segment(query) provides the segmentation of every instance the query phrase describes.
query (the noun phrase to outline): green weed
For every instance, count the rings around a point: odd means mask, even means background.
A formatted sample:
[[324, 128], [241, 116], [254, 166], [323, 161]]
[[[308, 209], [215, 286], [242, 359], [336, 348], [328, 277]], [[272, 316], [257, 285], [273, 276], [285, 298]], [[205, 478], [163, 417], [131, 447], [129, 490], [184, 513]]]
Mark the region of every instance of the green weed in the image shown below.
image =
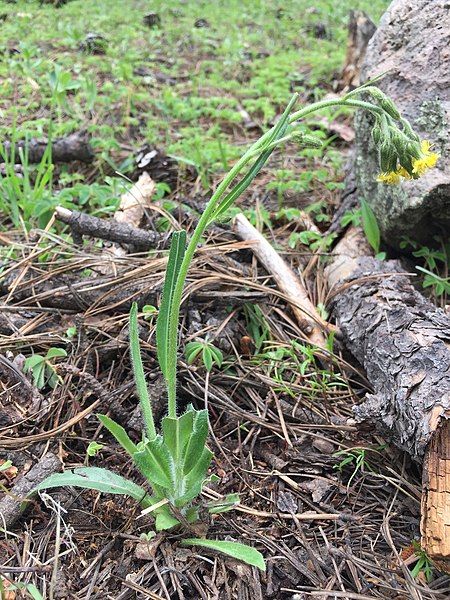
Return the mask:
[[214, 364], [221, 368], [223, 361], [223, 353], [210, 342], [206, 340], [195, 340], [187, 344], [185, 348], [185, 356], [189, 365], [194, 363], [197, 359], [201, 359], [202, 363], [208, 372], [211, 372]]
[[24, 371], [26, 372], [31, 371], [33, 378], [34, 384], [39, 390], [48, 385], [54, 389], [60, 380], [54, 366], [55, 359], [65, 357], [67, 356], [67, 352], [61, 348], [50, 348], [44, 356], [38, 354], [34, 354], [26, 359], [24, 365]]
[[[415, 148], [411, 131], [406, 129], [407, 123], [394, 116], [394, 108], [392, 102], [377, 92], [373, 94], [374, 103], [358, 100], [358, 94], [369, 89], [365, 87], [338, 99], [326, 100], [294, 111], [297, 95], [293, 96], [275, 126], [257, 140], [234, 165], [215, 190], [201, 215], [188, 243], [186, 230], [175, 231], [172, 235], [166, 273], [156, 326], [157, 359], [167, 387], [167, 416], [162, 419], [161, 432], [157, 431], [140, 352], [138, 325], [138, 306], [133, 304], [130, 314], [130, 352], [137, 392], [142, 410], [144, 425], [141, 442], [135, 444], [130, 438], [124, 428], [105, 415], [97, 415], [100, 421], [129, 455], [151, 488], [151, 495], [145, 488], [106, 469], [97, 467], [86, 467], [51, 476], [38, 485], [33, 491], [66, 485], [131, 496], [140, 503], [146, 513], [154, 512], [156, 530], [169, 529], [194, 522], [199, 518], [199, 505], [194, 502], [200, 495], [204, 486], [213, 476], [208, 474], [213, 454], [207, 446], [209, 419], [207, 410], [196, 410], [191, 406], [183, 413], [179, 414], [177, 390], [179, 327], [180, 310], [186, 278], [193, 258], [206, 229], [227, 211], [249, 187], [277, 147], [289, 141], [302, 142], [304, 136], [296, 131], [296, 123], [307, 115], [325, 108], [345, 106], [364, 109], [374, 113], [377, 119], [386, 119], [392, 131], [411, 138], [407, 147]], [[215, 549], [265, 570], [264, 558], [257, 550], [235, 542], [187, 538], [182, 543]], [[211, 369], [213, 360], [221, 361], [221, 354], [204, 345], [193, 350], [191, 354], [208, 351], [205, 366]], [[301, 352], [312, 360], [314, 349], [301, 346]], [[391, 144], [391, 139], [384, 139], [384, 143]]]

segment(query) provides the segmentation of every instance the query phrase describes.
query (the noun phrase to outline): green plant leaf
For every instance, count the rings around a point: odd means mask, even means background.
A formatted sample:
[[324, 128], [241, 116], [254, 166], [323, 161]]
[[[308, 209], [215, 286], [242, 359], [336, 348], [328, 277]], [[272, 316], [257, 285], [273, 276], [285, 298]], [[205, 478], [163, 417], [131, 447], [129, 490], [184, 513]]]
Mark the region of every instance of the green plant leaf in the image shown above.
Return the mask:
[[193, 431], [194, 415], [194, 410], [189, 410], [178, 418], [164, 417], [162, 420], [162, 429], [164, 442], [175, 461], [177, 461], [183, 456], [186, 446]]
[[146, 504], [145, 499], [149, 500], [147, 491], [133, 482], [122, 477], [107, 469], [96, 467], [83, 467], [61, 473], [51, 475], [33, 489], [30, 494], [41, 490], [58, 487], [71, 486], [89, 489], [92, 489], [106, 493], [123, 495], [127, 495], [133, 498], [142, 504]]
[[240, 502], [240, 498], [238, 493], [231, 493], [220, 499], [207, 504], [208, 510], [211, 514], [218, 514], [230, 511], [234, 509]]
[[201, 493], [204, 484], [207, 479], [207, 472], [211, 462], [213, 454], [208, 448], [204, 448], [201, 456], [195, 466], [185, 478], [185, 491], [183, 495], [176, 499], [175, 504], [178, 507], [182, 507], [195, 498]]
[[[20, 590], [24, 590], [30, 595], [33, 600], [45, 600], [44, 597], [35, 585], [30, 583], [14, 582], [9, 586], [9, 590], [15, 589]], [[0, 590], [1, 592], [1, 587]]]
[[168, 530], [180, 524], [178, 520], [170, 514], [169, 510], [165, 507], [168, 510], [161, 511], [156, 514], [155, 523], [155, 527], [156, 531]]
[[188, 343], [185, 348], [185, 354], [187, 361], [189, 365], [193, 364], [193, 363], [202, 350], [204, 345], [200, 342], [194, 341]]
[[64, 349], [60, 348], [50, 348], [47, 352], [47, 353], [45, 357], [46, 359], [50, 359], [60, 357], [66, 357], [67, 353]]
[[273, 130], [265, 144], [261, 149], [261, 153], [244, 177], [240, 180], [224, 198], [222, 198], [209, 221], [211, 223], [228, 210], [234, 202], [250, 185], [269, 158], [275, 148], [275, 146], [265, 150], [265, 148], [269, 147], [273, 142], [278, 140], [283, 137], [288, 127], [289, 116], [298, 97], [296, 93], [291, 99]]
[[96, 456], [101, 449], [103, 448], [103, 444], [102, 444], [97, 443], [99, 442], [91, 441], [88, 446], [86, 452], [87, 456], [92, 457]]
[[211, 372], [213, 365], [213, 356], [211, 350], [209, 346], [205, 344], [203, 347], [202, 355], [202, 359], [205, 367], [208, 372]]
[[183, 473], [186, 475], [192, 470], [200, 459], [204, 450], [208, 433], [208, 413], [206, 409], [198, 411], [195, 411], [194, 416], [193, 430], [186, 447], [184, 455], [184, 462]]
[[267, 570], [266, 569], [264, 558], [262, 554], [256, 549], [241, 543], [235, 542], [216, 540], [190, 538], [188, 539], [183, 539], [180, 543], [184, 546], [198, 546], [214, 550], [256, 567], [263, 571]]
[[213, 356], [213, 359], [215, 363], [216, 363], [218, 367], [221, 367], [223, 362], [223, 354], [220, 349], [217, 348], [211, 344], [210, 345], [210, 349]]
[[366, 200], [362, 199], [360, 200], [361, 208], [361, 213], [363, 229], [367, 239], [370, 245], [376, 254], [378, 254], [380, 249], [380, 232], [377, 220], [373, 211], [373, 210]]
[[24, 365], [24, 371], [26, 372], [33, 369], [33, 368], [42, 363], [45, 362], [45, 358], [43, 356], [36, 354], [34, 354], [26, 359]]
[[162, 436], [158, 435], [155, 439], [142, 442], [138, 445], [138, 451], [133, 454], [133, 459], [140, 470], [150, 482], [167, 489], [172, 489], [173, 485], [173, 465], [168, 448], [164, 445]]
[[35, 385], [39, 390], [43, 388], [45, 386], [46, 380], [45, 376], [46, 372], [46, 366], [45, 362], [41, 362], [36, 365], [32, 370]]
[[148, 437], [152, 439], [156, 437], [156, 433], [153, 416], [152, 408], [144, 373], [140, 349], [138, 323], [137, 313], [138, 309], [137, 304], [133, 303], [130, 311], [129, 322], [130, 352], [133, 369], [135, 383], [138, 396], [142, 410]]
[[136, 445], [132, 441], [129, 437], [125, 429], [109, 417], [101, 414], [97, 414], [97, 416], [100, 421], [108, 430], [114, 437], [121, 446], [132, 456], [138, 449]]
[[157, 319], [156, 332], [157, 355], [160, 367], [166, 380], [168, 375], [167, 364], [168, 338], [169, 326], [173, 294], [180, 268], [185, 253], [186, 245], [186, 232], [183, 230], [172, 233], [172, 237], [167, 266], [161, 302]]

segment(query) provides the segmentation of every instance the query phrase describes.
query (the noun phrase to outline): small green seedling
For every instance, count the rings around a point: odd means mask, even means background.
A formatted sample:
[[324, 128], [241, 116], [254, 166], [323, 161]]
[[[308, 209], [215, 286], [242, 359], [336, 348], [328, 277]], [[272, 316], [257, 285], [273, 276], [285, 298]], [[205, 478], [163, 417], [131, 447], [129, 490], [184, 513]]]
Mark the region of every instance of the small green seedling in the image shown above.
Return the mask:
[[446, 295], [450, 295], [450, 277], [445, 278], [422, 267], [418, 266], [415, 268], [425, 274], [422, 286], [425, 288], [430, 287], [434, 288], [435, 293], [437, 296]]
[[13, 593], [13, 591], [18, 590], [26, 591], [33, 600], [44, 600], [44, 597], [35, 585], [31, 583], [25, 583], [8, 581], [8, 587], [6, 588], [0, 575], [0, 599], [9, 598], [9, 592]]
[[353, 472], [348, 482], [347, 487], [349, 488], [353, 480], [359, 472], [371, 471], [371, 467], [366, 458], [367, 448], [353, 448], [339, 451], [333, 454], [334, 457], [343, 457], [340, 463], [333, 467], [342, 472], [346, 466], [350, 466], [353, 468]]
[[150, 321], [158, 314], [158, 311], [156, 307], [152, 305], [145, 305], [142, 307], [142, 311], [144, 319]]
[[76, 336], [77, 332], [77, 327], [75, 326], [72, 326], [68, 327], [65, 333], [66, 337], [66, 338], [70, 340]]
[[340, 223], [342, 227], [347, 227], [348, 225], [352, 225], [355, 227], [359, 227], [361, 224], [361, 209], [355, 209], [346, 212], [341, 219]]
[[[209, 472], [213, 455], [207, 444], [209, 421], [207, 409], [198, 410], [189, 405], [180, 415], [177, 393], [177, 376], [180, 309], [188, 270], [197, 248], [207, 227], [226, 213], [238, 198], [250, 185], [276, 148], [288, 141], [310, 145], [310, 141], [298, 128], [298, 122], [304, 117], [321, 109], [342, 106], [367, 110], [374, 116], [375, 142], [380, 145], [380, 157], [383, 171], [394, 169], [399, 161], [403, 169], [412, 171], [412, 154], [417, 157], [420, 152], [420, 140], [387, 97], [371, 84], [348, 93], [343, 98], [320, 101], [292, 112], [298, 97], [294, 95], [276, 125], [253, 144], [235, 164], [216, 189], [203, 211], [187, 245], [186, 230], [176, 231], [172, 236], [164, 285], [156, 326], [157, 358], [167, 386], [168, 410], [158, 431], [155, 424], [151, 402], [146, 383], [140, 350], [138, 330], [138, 306], [133, 304], [129, 319], [130, 351], [137, 393], [142, 409], [144, 425], [141, 442], [136, 443], [131, 440], [124, 428], [106, 415], [97, 415], [100, 421], [129, 455], [146, 482], [145, 488], [105, 468], [85, 467], [50, 476], [32, 491], [67, 485], [93, 489], [106, 493], [127, 495], [135, 499], [147, 513], [154, 514], [156, 530], [179, 528], [184, 535], [189, 531], [189, 524], [199, 519], [201, 506], [198, 499], [206, 483], [217, 478]], [[181, 544], [198, 546], [218, 551], [265, 570], [265, 563], [260, 551], [236, 542], [206, 539], [184, 538]], [[234, 496], [226, 498], [219, 507], [208, 506], [215, 512], [234, 507], [238, 499]], [[372, 101], [362, 101], [356, 97], [364, 92]], [[248, 321], [255, 318], [255, 310]]]
[[223, 361], [223, 353], [210, 342], [206, 340], [197, 340], [188, 343], [185, 348], [185, 356], [189, 365], [193, 364], [197, 359], [201, 359], [202, 364], [203, 364], [208, 372], [211, 372], [214, 364], [221, 368]]
[[348, 449], [344, 449], [334, 453], [333, 457], [343, 457], [340, 463], [333, 467], [341, 472], [342, 472], [345, 466], [350, 466], [353, 468], [353, 472], [347, 484], [348, 489], [356, 475], [360, 472], [364, 473], [365, 471], [374, 472], [367, 458], [367, 453], [371, 451], [377, 453], [384, 449], [386, 445], [381, 445], [374, 448], [356, 447]]
[[25, 373], [31, 370], [34, 384], [39, 390], [48, 385], [54, 389], [60, 380], [53, 364], [56, 358], [65, 357], [67, 356], [67, 352], [61, 348], [50, 348], [47, 352], [45, 356], [35, 354], [25, 360], [24, 369]]
[[8, 460], [1, 464], [0, 465], [0, 472], [8, 470], [12, 465], [12, 462], [9, 460]]
[[104, 447], [103, 444], [98, 443], [94, 441], [93, 441], [91, 442], [90, 442], [86, 450], [86, 455], [89, 457], [95, 457], [102, 448]]
[[425, 578], [428, 583], [432, 580], [433, 572], [433, 566], [432, 562], [425, 551], [423, 550], [418, 542], [414, 540], [412, 543], [414, 549], [414, 553], [417, 558], [417, 561], [414, 566], [411, 572], [411, 576], [415, 578], [422, 572]]

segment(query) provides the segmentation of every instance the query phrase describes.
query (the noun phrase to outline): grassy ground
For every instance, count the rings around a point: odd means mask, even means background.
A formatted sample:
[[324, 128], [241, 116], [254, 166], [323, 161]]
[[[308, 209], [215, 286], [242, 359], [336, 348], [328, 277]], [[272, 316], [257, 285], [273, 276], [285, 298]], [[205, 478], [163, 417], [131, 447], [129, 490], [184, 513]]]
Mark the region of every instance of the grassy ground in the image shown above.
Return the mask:
[[[101, 0], [94, 3], [74, 1], [59, 9], [36, 2], [0, 3], [2, 13], [7, 16], [2, 25], [4, 57], [0, 67], [1, 87], [0, 103], [2, 136], [10, 139], [13, 128], [17, 138], [48, 136], [51, 122], [51, 136], [56, 137], [87, 128], [97, 153], [95, 186], [85, 190], [86, 180], [92, 185], [92, 174], [61, 172], [55, 189], [64, 188], [63, 203], [88, 195], [91, 209], [113, 209], [118, 186], [110, 178], [106, 180], [112, 193], [98, 189], [113, 168], [125, 174], [130, 168], [132, 152], [143, 142], [160, 145], [182, 162], [194, 163], [205, 189], [214, 173], [220, 172], [241, 153], [239, 147], [250, 135], [245, 124], [251, 122], [264, 127], [275, 117], [294, 91], [298, 91], [303, 101], [319, 98], [331, 90], [345, 53], [347, 14], [353, 3], [290, 1], [278, 4], [261, 1], [193, 2], [152, 2], [150, 7], [161, 16], [161, 26], [151, 29], [141, 20], [150, 6], [147, 2], [119, 2]], [[105, 55], [95, 55], [78, 50], [89, 31], [105, 37]], [[356, 8], [367, 10], [376, 21], [386, 4], [385, 0], [361, 0]], [[61, 199], [45, 194], [45, 204], [61, 203]], [[195, 27], [202, 18], [208, 26]]]
[[[75, 0], [59, 8], [21, 0], [14, 4], [0, 1], [3, 59], [0, 65], [1, 134], [4, 139], [53, 138], [86, 129], [97, 155], [92, 165], [22, 165], [22, 175], [16, 175], [7, 155], [0, 180], [0, 230], [2, 312], [0, 316], [0, 460], [10, 459], [16, 469], [0, 475], [0, 484], [9, 487], [16, 477], [52, 450], [68, 468], [90, 463], [136, 478], [126, 457], [93, 417], [92, 411], [108, 412], [138, 439], [140, 423], [128, 355], [127, 318], [131, 298], [139, 297], [140, 305], [157, 305], [164, 273], [163, 248], [171, 222], [192, 230], [208, 195], [245, 146], [271, 124], [295, 90], [303, 104], [333, 92], [345, 54], [348, 10], [365, 9], [376, 22], [388, 1], [229, 0], [218, 2]], [[64, 489], [38, 502], [10, 528], [0, 546], [0, 563], [12, 568], [15, 581], [35, 584], [45, 598], [135, 599], [328, 598], [319, 591], [334, 590], [339, 598], [444, 599], [447, 583], [411, 543], [419, 536], [420, 482], [414, 464], [372, 432], [354, 427], [351, 407], [368, 389], [359, 367], [346, 365], [337, 346], [333, 368], [322, 368], [270, 278], [224, 224], [212, 229], [192, 268], [183, 316], [182, 345], [198, 336], [208, 337], [224, 352], [224, 365], [208, 374], [200, 362], [190, 366], [180, 356], [180, 403], [202, 406], [208, 398], [212, 424], [211, 447], [215, 453], [214, 469], [223, 482], [207, 491], [208, 501], [218, 493], [240, 492], [242, 505], [236, 512], [218, 516], [209, 523], [211, 537], [242, 539], [262, 550], [269, 566], [265, 576], [231, 560], [178, 547], [176, 536], [159, 538], [150, 549], [140, 536], [151, 529], [151, 520], [135, 520], [138, 512], [134, 502]], [[317, 119], [304, 125], [327, 141], [326, 152], [289, 146], [285, 154], [276, 153], [244, 199], [249, 215], [293, 265], [304, 270], [311, 298], [326, 317], [326, 288], [320, 267], [333, 236], [305, 237], [297, 209], [305, 206], [314, 224], [325, 231], [343, 185], [342, 165], [348, 146]], [[113, 214], [134, 172], [134, 156], [143, 144], [163, 148], [173, 159], [179, 178], [157, 181], [158, 190], [143, 226], [162, 235], [157, 250], [112, 258], [104, 254], [109, 244], [86, 238], [80, 243], [59, 223], [46, 230], [54, 206], [61, 205], [104, 217]], [[154, 316], [149, 312], [139, 315], [146, 374], [159, 415], [165, 410], [160, 375], [155, 359]], [[60, 348], [67, 353], [49, 361], [49, 374], [59, 374], [58, 384], [35, 387], [23, 372], [24, 358]], [[80, 49], [88, 33], [95, 33], [105, 53], [95, 54]], [[150, 28], [141, 20], [150, 10], [160, 14], [161, 26]], [[87, 456], [91, 440], [103, 444], [98, 455]], [[350, 115], [340, 113], [339, 124], [351, 125]]]

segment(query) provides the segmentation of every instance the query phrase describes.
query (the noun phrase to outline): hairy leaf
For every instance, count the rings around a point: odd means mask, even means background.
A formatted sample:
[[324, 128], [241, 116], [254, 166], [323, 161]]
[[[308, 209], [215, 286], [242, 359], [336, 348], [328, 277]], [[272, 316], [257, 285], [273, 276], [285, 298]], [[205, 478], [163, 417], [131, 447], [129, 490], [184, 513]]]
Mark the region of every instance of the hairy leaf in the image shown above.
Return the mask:
[[51, 475], [33, 489], [31, 493], [46, 489], [58, 487], [69, 486], [92, 489], [106, 493], [125, 495], [130, 496], [142, 504], [147, 504], [150, 499], [146, 490], [131, 481], [124, 478], [107, 469], [95, 467], [81, 467], [73, 470]]
[[213, 454], [208, 448], [204, 448], [201, 456], [195, 466], [185, 478], [185, 493], [175, 501], [176, 507], [182, 507], [197, 497], [201, 492], [204, 484], [207, 479], [207, 472], [211, 462]]
[[176, 418], [166, 417], [162, 418], [162, 429], [164, 442], [173, 457], [174, 461], [178, 461], [182, 457], [187, 444], [193, 431], [194, 415], [194, 410], [189, 410], [181, 416]]
[[141, 471], [150, 482], [167, 489], [172, 489], [173, 485], [173, 465], [169, 451], [163, 442], [162, 437], [158, 435], [157, 437], [144, 443], [139, 444], [138, 451], [133, 454], [133, 459]]
[[173, 233], [170, 248], [167, 267], [161, 302], [157, 319], [156, 332], [157, 355], [159, 364], [165, 378], [167, 379], [168, 374], [167, 367], [168, 337], [171, 308], [174, 290], [183, 258], [185, 253], [186, 245], [186, 232], [182, 230]]
[[144, 373], [140, 349], [137, 314], [138, 310], [137, 304], [133, 303], [130, 311], [129, 322], [130, 352], [136, 388], [142, 410], [148, 436], [151, 439], [156, 436], [152, 408]]
[[208, 433], [208, 414], [207, 410], [202, 410], [200, 411], [195, 411], [194, 415], [193, 432], [187, 444], [184, 455], [184, 464], [183, 471], [185, 475], [189, 473], [200, 459], [204, 450]]
[[370, 245], [377, 254], [379, 252], [380, 244], [380, 232], [377, 220], [373, 211], [373, 210], [366, 200], [362, 199], [360, 200], [361, 206], [361, 213], [363, 229], [367, 239]]
[[97, 414], [98, 418], [101, 422], [109, 431], [115, 438], [122, 447], [132, 456], [137, 450], [137, 446], [132, 442], [124, 428], [117, 423], [109, 417], [105, 415]]
[[189, 538], [191, 539], [183, 539], [180, 544], [187, 546], [193, 545], [215, 550], [256, 567], [265, 572], [266, 568], [263, 555], [256, 549], [241, 543], [235, 542], [216, 540]]

